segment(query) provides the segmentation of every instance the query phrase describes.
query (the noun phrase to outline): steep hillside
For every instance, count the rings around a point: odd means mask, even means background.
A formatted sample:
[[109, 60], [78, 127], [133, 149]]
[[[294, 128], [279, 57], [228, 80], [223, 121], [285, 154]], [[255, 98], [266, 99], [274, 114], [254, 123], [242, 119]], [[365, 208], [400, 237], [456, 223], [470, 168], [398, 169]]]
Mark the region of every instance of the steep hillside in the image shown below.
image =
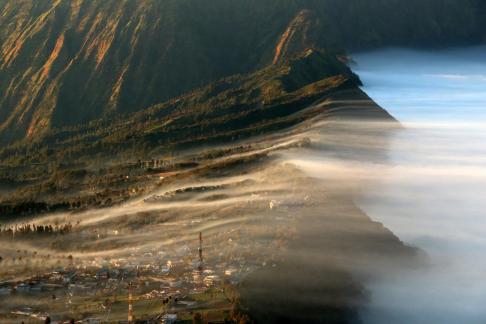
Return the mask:
[[363, 0], [239, 0], [235, 1], [219, 0], [205, 1], [183, 0], [4, 0], [0, 2], [0, 143], [4, 144], [24, 137], [37, 138], [52, 128], [75, 125], [92, 120], [138, 111], [182, 94], [225, 76], [250, 72], [311, 47], [330, 49], [360, 49], [388, 45], [443, 46], [460, 43], [473, 43], [482, 38], [479, 26], [484, 26], [480, 0], [393, 0], [387, 1]]
[[[267, 139], [282, 137], [285, 130], [318, 116], [333, 117], [394, 119], [359, 90], [360, 81], [336, 56], [313, 50], [308, 50], [293, 59], [286, 60], [253, 73], [228, 77], [185, 95], [136, 113], [107, 119], [100, 119], [80, 126], [51, 130], [42, 138], [36, 141], [26, 140], [0, 149], [0, 181], [9, 185], [0, 198], [0, 215], [21, 215], [25, 211], [39, 211], [69, 206], [85, 206], [107, 201], [113, 203], [131, 196], [132, 192], [127, 192], [127, 184], [138, 177], [151, 172], [168, 173], [187, 168], [198, 168], [201, 161], [211, 162], [227, 155], [244, 153], [258, 148], [260, 139], [256, 138], [248, 145], [238, 140], [264, 134]], [[201, 156], [188, 159], [179, 157], [192, 153], [194, 148], [200, 148]], [[159, 163], [149, 163], [147, 168], [142, 161], [164, 161]], [[258, 158], [259, 154], [255, 154], [251, 159]], [[126, 174], [134, 176], [128, 180]]]
[[274, 65], [283, 60], [287, 57], [291, 57], [299, 53], [308, 48], [311, 48], [319, 44], [319, 34], [321, 31], [320, 20], [314, 11], [306, 10], [302, 10], [291, 22], [286, 30], [280, 38], [276, 47], [273, 62]]
[[282, 13], [275, 9], [274, 15], [260, 14], [262, 5], [241, 4], [238, 9], [233, 5], [216, 5], [202, 8], [202, 2], [182, 1], [126, 0], [78, 1], [62, 0], [57, 1], [41, 0], [37, 1], [2, 1], [0, 9], [0, 75], [0, 130], [10, 130], [9, 138], [19, 138], [26, 134], [33, 137], [53, 126], [72, 125], [115, 113], [136, 111], [163, 101], [226, 75], [247, 71], [259, 62], [267, 49], [269, 58], [273, 55], [274, 40], [287, 23], [271, 23], [272, 18]]
[[0, 150], [0, 158], [3, 165], [16, 164], [48, 163], [50, 161], [78, 161], [82, 159], [89, 160], [98, 155], [108, 160], [122, 156], [143, 158], [152, 155], [151, 151], [155, 149], [161, 154], [180, 150], [198, 142], [225, 141], [264, 133], [281, 129], [298, 122], [302, 117], [292, 116], [328, 94], [335, 94], [338, 89], [358, 88], [360, 80], [335, 56], [310, 49], [290, 60], [286, 60], [253, 73], [225, 78], [185, 95], [136, 113], [105, 119], [100, 119], [75, 127], [66, 127], [50, 131], [40, 140], [35, 141], [27, 140]]

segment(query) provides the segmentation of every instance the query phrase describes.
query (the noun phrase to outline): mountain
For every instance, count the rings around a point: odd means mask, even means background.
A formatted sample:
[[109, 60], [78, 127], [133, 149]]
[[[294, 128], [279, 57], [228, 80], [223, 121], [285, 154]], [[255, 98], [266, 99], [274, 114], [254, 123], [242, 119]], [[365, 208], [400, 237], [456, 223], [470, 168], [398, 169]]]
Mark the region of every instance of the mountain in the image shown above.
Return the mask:
[[[287, 59], [250, 74], [227, 77], [184, 95], [136, 113], [96, 120], [77, 126], [51, 130], [42, 139], [35, 141], [26, 140], [0, 150], [0, 160], [7, 164], [11, 161], [15, 164], [46, 163], [50, 161], [72, 161], [89, 160], [98, 155], [102, 155], [107, 161], [120, 156], [145, 158], [154, 155], [152, 151], [156, 149], [159, 154], [180, 150], [200, 142], [222, 141], [262, 134], [294, 125], [304, 118], [295, 114], [307, 108], [327, 95], [336, 94], [339, 90], [356, 89], [360, 84], [359, 78], [342, 62], [334, 55], [310, 49], [291, 59]], [[110, 155], [104, 154], [108, 150]]]
[[[296, 155], [324, 150], [330, 158], [342, 154], [363, 154], [363, 158], [379, 159], [388, 140], [386, 135], [399, 124], [360, 89], [361, 81], [348, 66], [347, 50], [396, 44], [449, 44], [478, 42], [476, 11], [470, 9], [473, 0], [458, 1], [436, 0], [366, 0], [137, 0], [0, 0], [0, 222], [37, 222], [3, 230], [7, 246], [0, 259], [6, 262], [2, 287], [20, 287], [32, 283], [73, 273], [79, 286], [106, 267], [109, 278], [115, 268], [125, 278], [108, 290], [98, 291], [92, 302], [88, 291], [64, 298], [64, 285], [60, 285], [42, 303], [35, 302], [40, 312], [44, 308], [55, 321], [88, 318], [126, 319], [127, 301], [114, 300], [116, 311], [100, 315], [99, 299], [111, 304], [111, 296], [132, 293], [122, 282], [145, 280], [143, 285], [134, 285], [134, 301], [142, 301], [170, 281], [171, 290], [161, 292], [171, 300], [163, 309], [170, 310], [186, 290], [192, 297], [184, 319], [197, 318], [200, 305], [206, 315], [217, 309], [225, 322], [246, 323], [249, 317], [256, 323], [357, 323], [359, 308], [367, 303], [364, 279], [390, 269], [389, 265], [401, 259], [415, 259], [418, 251], [409, 248], [382, 225], [371, 220], [353, 204], [352, 188], [360, 186], [358, 176], [346, 181], [320, 180], [300, 171], [285, 154]], [[193, 233], [205, 231], [204, 260], [200, 233], [199, 269], [218, 269], [214, 276], [201, 277], [208, 290], [198, 297], [192, 294], [199, 286], [191, 257]], [[236, 284], [225, 270], [235, 265], [242, 281], [234, 299], [228, 297], [227, 283]], [[137, 314], [137, 320], [159, 318], [160, 305]], [[349, 144], [349, 139], [368, 137], [370, 150]], [[205, 281], [211, 277], [224, 279], [224, 286], [215, 281], [213, 290]], [[11, 311], [17, 302], [8, 305], [8, 319], [16, 318]], [[407, 14], [403, 17], [384, 8], [402, 10]], [[401, 38], [393, 38], [397, 29], [403, 32]], [[25, 263], [34, 250], [34, 262]], [[222, 305], [215, 297], [215, 292], [224, 300]], [[373, 123], [354, 123], [369, 118]], [[161, 267], [167, 259], [168, 273]], [[47, 258], [36, 259], [38, 251]], [[373, 264], [372, 271], [363, 264]]]
[[56, 1], [42, 0], [38, 1], [2, 1], [0, 15], [1, 36], [0, 81], [0, 127], [9, 138], [35, 137], [51, 127], [68, 126], [106, 116], [141, 110], [225, 76], [248, 71], [270, 62], [273, 56], [274, 41], [292, 18], [293, 9], [274, 21], [284, 11], [277, 9], [269, 16], [270, 7], [252, 1], [229, 4], [225, 1], [217, 1], [209, 6], [200, 1], [110, 0], [96, 1]]
[[388, 1], [336, 0], [214, 0], [210, 1], [182, 0], [4, 0], [0, 2], [0, 142], [4, 144], [24, 138], [34, 139], [44, 136], [50, 129], [76, 125], [102, 118], [109, 118], [142, 110], [180, 95], [226, 76], [254, 71], [311, 47], [340, 52], [343, 48], [356, 50], [389, 45], [440, 46], [480, 42], [484, 38], [479, 31], [484, 25], [484, 5], [478, 0], [392, 0]]
[[[318, 116], [329, 118], [372, 118], [394, 121], [392, 117], [370, 100], [359, 88], [360, 80], [335, 54], [309, 49], [289, 59], [283, 59], [277, 63], [252, 73], [227, 77], [184, 95], [135, 113], [96, 120], [77, 126], [50, 130], [41, 138], [34, 141], [24, 140], [0, 149], [0, 182], [9, 183], [10, 191], [5, 192], [0, 199], [0, 210], [4, 216], [22, 214], [24, 209], [34, 211], [53, 210], [62, 202], [60, 206], [92, 206], [109, 198], [112, 204], [133, 194], [118, 187], [126, 188], [128, 181], [146, 181], [146, 176], [151, 175], [151, 168], [156, 165], [155, 173], [182, 172], [185, 168], [205, 169], [204, 165], [224, 156], [254, 151], [259, 145], [258, 135], [271, 139], [286, 135], [286, 131]], [[242, 140], [253, 136], [255, 145], [241, 146]], [[249, 160], [259, 159], [260, 153], [247, 155]], [[183, 157], [192, 154], [201, 148], [201, 156]], [[149, 161], [150, 169], [142, 166], [143, 161]], [[135, 175], [129, 180], [125, 179], [127, 174]], [[164, 161], [158, 164], [150, 161]], [[146, 184], [138, 186], [151, 188]]]

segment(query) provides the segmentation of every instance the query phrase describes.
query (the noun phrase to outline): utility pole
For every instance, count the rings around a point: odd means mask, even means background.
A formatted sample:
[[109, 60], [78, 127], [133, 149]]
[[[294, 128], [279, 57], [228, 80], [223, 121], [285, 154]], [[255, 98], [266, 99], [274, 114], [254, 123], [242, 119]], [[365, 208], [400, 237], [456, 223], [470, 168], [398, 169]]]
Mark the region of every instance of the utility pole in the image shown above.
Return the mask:
[[202, 232], [200, 232], [199, 235], [199, 246], [198, 250], [199, 254], [199, 261], [198, 270], [201, 271], [203, 270], [203, 246], [202, 248], [203, 241], [202, 236]]
[[130, 282], [128, 286], [128, 294], [129, 292], [128, 299], [128, 323], [131, 324], [132, 324], [134, 319], [133, 312], [133, 306], [132, 287], [132, 283]]

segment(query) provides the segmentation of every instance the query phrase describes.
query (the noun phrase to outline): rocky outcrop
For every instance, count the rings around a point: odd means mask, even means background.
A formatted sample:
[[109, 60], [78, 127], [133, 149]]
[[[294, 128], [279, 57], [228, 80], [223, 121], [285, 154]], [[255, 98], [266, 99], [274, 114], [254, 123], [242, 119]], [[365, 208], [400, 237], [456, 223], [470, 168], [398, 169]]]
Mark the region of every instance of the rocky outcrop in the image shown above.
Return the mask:
[[306, 50], [314, 47], [317, 45], [320, 29], [320, 23], [319, 19], [315, 13], [309, 10], [302, 10], [292, 21], [284, 33], [280, 38], [275, 50], [275, 55], [273, 60], [273, 64], [276, 64], [287, 58], [289, 58]]

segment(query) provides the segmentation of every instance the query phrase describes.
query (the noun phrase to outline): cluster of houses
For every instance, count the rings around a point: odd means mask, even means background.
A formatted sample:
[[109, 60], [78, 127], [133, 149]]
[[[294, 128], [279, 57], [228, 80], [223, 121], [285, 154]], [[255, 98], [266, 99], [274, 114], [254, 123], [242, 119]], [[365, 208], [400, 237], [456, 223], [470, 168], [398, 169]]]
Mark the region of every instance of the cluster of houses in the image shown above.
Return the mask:
[[[176, 313], [202, 308], [205, 304], [191, 298], [194, 294], [203, 294], [210, 290], [220, 290], [227, 284], [236, 284], [250, 272], [259, 267], [276, 266], [275, 260], [281, 245], [278, 240], [254, 240], [256, 234], [261, 233], [282, 232], [281, 237], [289, 237], [286, 227], [278, 224], [288, 224], [288, 220], [279, 221], [283, 216], [292, 214], [293, 207], [276, 200], [262, 201], [262, 206], [277, 218], [266, 225], [259, 224], [255, 226], [256, 233], [252, 233], [252, 226], [243, 223], [226, 228], [221, 231], [213, 232], [204, 245], [201, 236], [197, 239], [167, 246], [167, 251], [160, 251], [161, 246], [133, 247], [118, 257], [94, 256], [70, 258], [53, 271], [23, 280], [0, 282], [0, 295], [36, 296], [40, 299], [53, 300], [73, 314], [94, 313], [100, 320], [110, 315], [112, 304], [126, 302], [130, 285], [136, 301], [146, 300], [170, 306], [159, 320], [168, 323], [174, 322], [177, 318]], [[96, 239], [121, 233], [108, 228], [101, 229], [87, 228], [73, 231], [80, 237], [87, 240], [95, 235]], [[102, 300], [97, 309], [90, 308], [79, 300]], [[15, 312], [19, 317], [23, 304], [9, 310]], [[31, 314], [44, 314], [47, 309], [33, 309]], [[0, 314], [5, 311], [0, 304]], [[30, 232], [35, 227], [30, 226]]]

